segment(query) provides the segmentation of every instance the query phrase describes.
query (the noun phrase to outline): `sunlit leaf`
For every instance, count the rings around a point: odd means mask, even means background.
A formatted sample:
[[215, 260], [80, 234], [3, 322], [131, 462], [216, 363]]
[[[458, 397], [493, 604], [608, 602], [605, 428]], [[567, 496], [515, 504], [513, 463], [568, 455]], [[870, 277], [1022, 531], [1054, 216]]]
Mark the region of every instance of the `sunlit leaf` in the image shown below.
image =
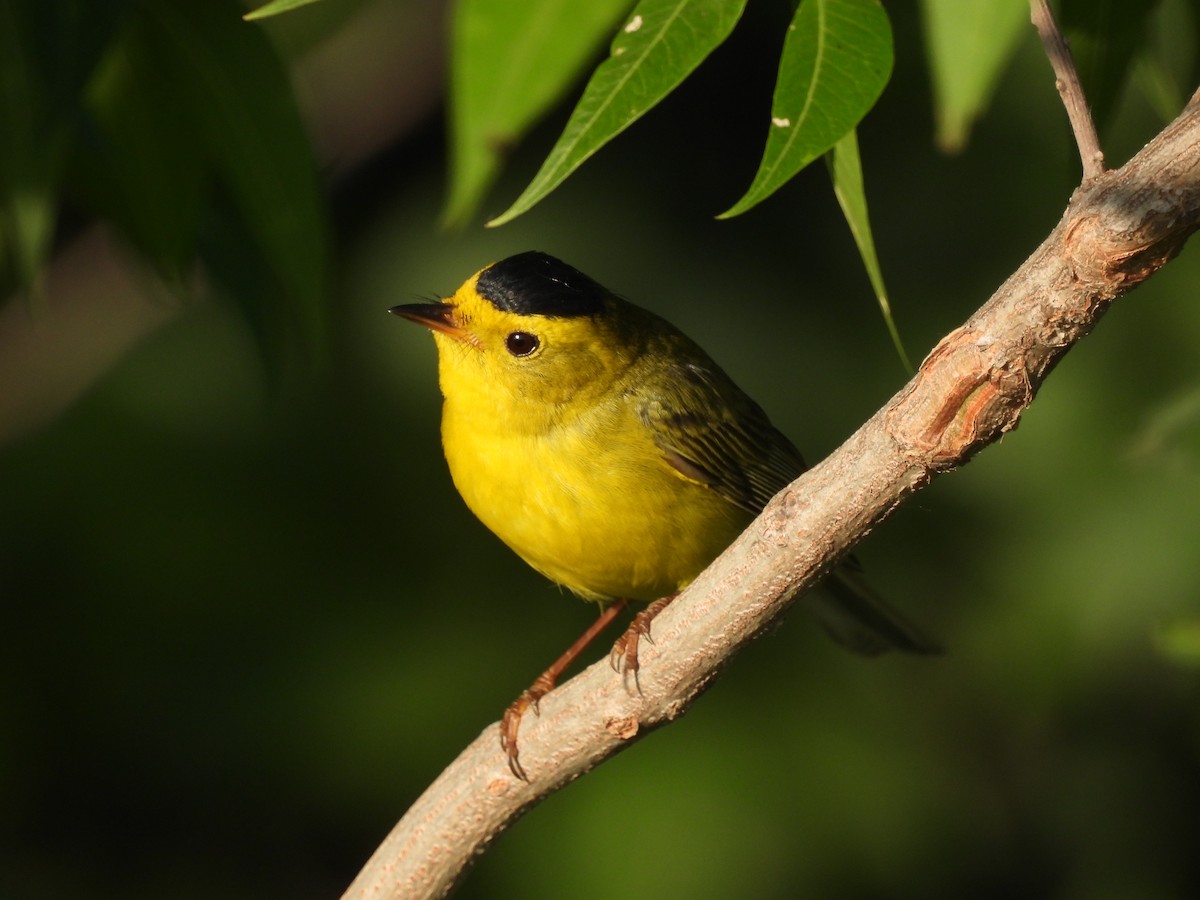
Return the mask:
[[892, 34], [887, 15], [877, 0], [802, 0], [788, 29], [775, 88], [766, 148], [754, 181], [744, 196], [720, 217], [739, 215], [772, 194], [808, 164], [832, 148], [872, 107], [889, 79], [893, 63]]
[[937, 145], [946, 152], [957, 152], [966, 144], [973, 124], [990, 100], [1005, 66], [1009, 63], [1023, 34], [1032, 34], [1028, 0], [921, 0], [926, 46], [933, 86]]
[[598, 66], [563, 132], [534, 179], [508, 210], [488, 223], [491, 227], [509, 221], [539, 202], [594, 153], [628, 127], [672, 91], [729, 35], [742, 13], [746, 0], [641, 0], [612, 44], [610, 56]]
[[856, 131], [852, 130], [839, 141], [827, 156], [835, 194], [859, 251], [896, 351], [906, 371], [911, 373], [913, 368], [901, 339], [893, 317], [887, 292], [875, 249], [870, 225]]
[[305, 6], [317, 2], [317, 0], [273, 0], [244, 15], [243, 19], [250, 21], [262, 19], [280, 14], [298, 7]]
[[443, 218], [447, 224], [462, 224], [473, 214], [491, 186], [508, 151], [523, 137], [527, 130], [564, 96], [611, 33], [632, 0], [527, 0], [517, 3], [507, 0], [462, 0], [455, 8], [452, 42], [451, 113], [452, 168], [450, 190]]

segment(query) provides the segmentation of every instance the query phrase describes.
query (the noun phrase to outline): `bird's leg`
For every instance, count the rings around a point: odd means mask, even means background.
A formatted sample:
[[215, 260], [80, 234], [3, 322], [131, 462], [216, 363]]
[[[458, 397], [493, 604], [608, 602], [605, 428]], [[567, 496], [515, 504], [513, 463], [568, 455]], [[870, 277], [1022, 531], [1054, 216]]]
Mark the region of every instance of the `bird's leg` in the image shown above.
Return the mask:
[[625, 675], [632, 674], [636, 685], [639, 666], [638, 655], [638, 644], [643, 637], [653, 642], [650, 636], [650, 622], [674, 600], [677, 594], [672, 594], [647, 604], [646, 608], [637, 613], [623, 635], [614, 643], [610, 656], [610, 663], [615, 670]]
[[561, 675], [595, 638], [629, 603], [623, 599], [612, 603], [602, 610], [599, 616], [580, 637], [507, 708], [502, 718], [500, 730], [501, 749], [506, 753], [509, 768], [517, 778], [528, 782], [527, 775], [519, 762], [517, 735], [522, 716], [530, 707], [537, 715], [539, 700], [552, 691]]

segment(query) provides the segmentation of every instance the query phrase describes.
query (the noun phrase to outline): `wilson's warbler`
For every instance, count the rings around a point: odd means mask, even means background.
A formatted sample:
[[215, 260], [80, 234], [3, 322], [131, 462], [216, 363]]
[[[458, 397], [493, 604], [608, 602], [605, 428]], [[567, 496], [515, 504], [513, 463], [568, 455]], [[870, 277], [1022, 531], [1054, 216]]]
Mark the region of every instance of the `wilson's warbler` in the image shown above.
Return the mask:
[[[604, 623], [627, 601], [653, 601], [614, 648], [614, 665], [636, 671], [638, 636], [648, 633], [649, 618], [699, 574], [806, 465], [796, 448], [703, 350], [665, 320], [618, 297], [576, 269], [544, 253], [527, 252], [499, 261], [475, 274], [446, 301], [396, 306], [390, 311], [432, 329], [438, 352], [444, 450], [455, 486], [476, 516], [530, 565], [556, 583], [607, 608]], [[936, 651], [936, 646], [868, 590], [849, 562], [826, 582], [833, 597], [811, 604], [836, 640], [870, 656], [890, 648], [920, 653]], [[507, 710], [500, 735], [514, 774], [525, 777], [517, 757], [516, 732], [522, 713], [540, 699], [599, 627], [595, 626]]]

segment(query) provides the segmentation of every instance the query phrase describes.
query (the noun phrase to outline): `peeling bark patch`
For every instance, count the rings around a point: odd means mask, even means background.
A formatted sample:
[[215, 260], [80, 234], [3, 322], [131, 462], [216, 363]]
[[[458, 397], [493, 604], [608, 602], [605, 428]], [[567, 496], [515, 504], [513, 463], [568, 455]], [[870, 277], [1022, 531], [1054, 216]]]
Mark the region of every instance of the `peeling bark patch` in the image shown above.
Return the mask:
[[950, 334], [934, 349], [923, 363], [916, 379], [889, 412], [896, 439], [930, 469], [941, 470], [961, 464], [981, 448], [1016, 427], [1023, 409], [1031, 402], [1034, 391], [1024, 359], [1019, 355], [1004, 360], [996, 354], [993, 340], [986, 334], [964, 327]]
[[640, 727], [638, 720], [635, 716], [628, 716], [619, 718], [609, 719], [605, 722], [605, 729], [615, 737], [621, 740], [630, 740], [637, 735]]

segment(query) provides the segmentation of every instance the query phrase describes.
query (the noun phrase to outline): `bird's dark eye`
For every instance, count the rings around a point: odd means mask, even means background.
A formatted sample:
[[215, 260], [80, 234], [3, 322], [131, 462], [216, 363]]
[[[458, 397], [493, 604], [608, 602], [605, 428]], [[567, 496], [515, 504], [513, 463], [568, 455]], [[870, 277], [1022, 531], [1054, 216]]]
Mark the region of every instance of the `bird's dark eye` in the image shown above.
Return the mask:
[[540, 342], [536, 336], [528, 332], [522, 331], [515, 331], [508, 335], [505, 342], [507, 350], [513, 355], [519, 357], [528, 356], [539, 348]]

